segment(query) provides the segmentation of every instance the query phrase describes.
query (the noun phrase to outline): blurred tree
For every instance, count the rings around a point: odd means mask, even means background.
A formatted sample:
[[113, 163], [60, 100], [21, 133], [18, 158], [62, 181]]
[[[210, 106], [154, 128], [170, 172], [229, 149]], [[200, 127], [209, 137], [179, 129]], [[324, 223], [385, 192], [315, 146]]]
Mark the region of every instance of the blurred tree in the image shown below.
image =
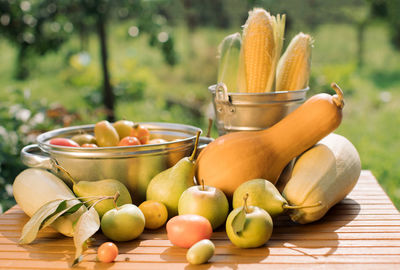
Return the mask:
[[68, 35], [72, 30], [71, 25], [64, 17], [58, 16], [56, 0], [29, 1], [13, 0], [0, 0], [0, 33], [6, 37], [10, 42], [14, 44], [17, 49], [17, 56], [15, 70], [15, 78], [21, 80], [25, 79], [29, 74], [29, 67], [28, 62], [34, 53], [41, 55], [53, 50], [57, 50], [63, 42], [67, 39]]
[[370, 4], [371, 8], [371, 12], [374, 16], [382, 19], [387, 21], [390, 32], [392, 44], [400, 51], [400, 15], [399, 17], [400, 11], [400, 0], [367, 0]]
[[112, 86], [110, 82], [110, 74], [108, 64], [109, 55], [107, 41], [108, 25], [114, 20], [136, 19], [138, 23], [138, 31], [149, 33], [149, 44], [161, 49], [167, 63], [171, 65], [175, 64], [177, 59], [175, 54], [173, 36], [166, 30], [167, 20], [157, 13], [171, 2], [168, 0], [156, 0], [152, 1], [140, 0], [43, 0], [39, 1], [27, 0], [0, 0], [0, 32], [18, 48], [16, 76], [19, 79], [24, 79], [28, 76], [29, 70], [28, 61], [34, 53], [44, 54], [49, 51], [58, 49], [68, 38], [75, 28], [79, 33], [81, 41], [81, 50], [86, 47], [88, 36], [93, 32], [98, 36], [101, 60], [101, 68], [103, 76], [103, 103], [106, 109], [107, 117], [110, 121], [114, 120], [114, 107], [115, 99]]

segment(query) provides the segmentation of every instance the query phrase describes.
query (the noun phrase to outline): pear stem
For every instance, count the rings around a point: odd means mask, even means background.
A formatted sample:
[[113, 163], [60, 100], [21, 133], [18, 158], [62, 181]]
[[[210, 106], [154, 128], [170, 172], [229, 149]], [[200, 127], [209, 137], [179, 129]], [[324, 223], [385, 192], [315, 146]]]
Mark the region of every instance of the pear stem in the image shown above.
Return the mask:
[[113, 199], [115, 198], [115, 194], [114, 196], [106, 196], [100, 197], [100, 200], [99, 198], [96, 202], [95, 201], [91, 207], [93, 207], [98, 203], [105, 200]]
[[198, 148], [198, 144], [201, 131], [198, 131], [196, 135], [195, 146], [194, 144], [194, 149], [191, 156], [189, 157], [189, 161], [192, 162], [195, 160], [195, 157], [197, 153]]
[[245, 213], [246, 213], [250, 212], [248, 211], [247, 200], [249, 196], [249, 195], [250, 194], [246, 193], [243, 198], [244, 201], [243, 206]]
[[208, 119], [209, 121], [207, 130], [206, 137], [210, 138], [211, 134], [212, 125], [213, 123], [213, 119], [211, 118]]
[[321, 201], [318, 202], [314, 204], [301, 206], [293, 206], [286, 204], [283, 205], [283, 208], [286, 209], [301, 209], [306, 208], [317, 207], [323, 204], [322, 203]]
[[61, 166], [56, 159], [52, 159], [53, 163], [53, 166], [57, 169], [61, 171], [65, 174], [66, 174], [68, 178], [72, 183], [74, 186], [76, 183], [75, 181], [68, 171]]
[[117, 191], [113, 198], [114, 205], [117, 210], [118, 210], [118, 208], [117, 201], [120, 196], [120, 193]]

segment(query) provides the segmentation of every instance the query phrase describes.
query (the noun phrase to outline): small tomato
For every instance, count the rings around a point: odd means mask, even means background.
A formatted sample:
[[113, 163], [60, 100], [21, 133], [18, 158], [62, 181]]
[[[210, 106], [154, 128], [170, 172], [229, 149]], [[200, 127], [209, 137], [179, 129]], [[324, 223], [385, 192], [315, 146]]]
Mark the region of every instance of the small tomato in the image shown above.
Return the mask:
[[70, 139], [64, 138], [54, 138], [50, 140], [49, 143], [53, 145], [63, 146], [74, 147], [79, 147], [79, 144], [74, 141]]
[[95, 148], [99, 147], [95, 144], [91, 143], [84, 143], [86, 144], [82, 144], [81, 147], [91, 148]]
[[114, 243], [110, 242], [106, 242], [99, 246], [97, 253], [97, 256], [98, 260], [102, 262], [109, 263], [114, 261], [118, 254], [118, 248]]
[[189, 214], [183, 215], [176, 216], [170, 219], [167, 223], [166, 227], [168, 239], [172, 242], [171, 243], [177, 246], [185, 248], [190, 248], [194, 244], [203, 239], [210, 239], [212, 232], [212, 227], [209, 221], [204, 217], [198, 215]]
[[120, 141], [118, 145], [119, 146], [126, 146], [141, 145], [141, 143], [137, 137], [133, 137], [129, 136], [127, 137], [125, 137], [121, 140]]
[[148, 129], [138, 124], [137, 124], [135, 125], [134, 125], [133, 129], [131, 132], [130, 136], [135, 137], [136, 137], [140, 140], [141, 144], [146, 144], [149, 142], [150, 138], [150, 133]]

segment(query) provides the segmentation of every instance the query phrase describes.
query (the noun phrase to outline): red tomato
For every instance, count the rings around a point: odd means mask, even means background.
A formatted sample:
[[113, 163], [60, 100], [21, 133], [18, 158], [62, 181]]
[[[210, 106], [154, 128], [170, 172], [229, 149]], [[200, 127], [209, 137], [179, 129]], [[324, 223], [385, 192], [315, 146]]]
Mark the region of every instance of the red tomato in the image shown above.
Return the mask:
[[141, 144], [140, 140], [136, 137], [127, 136], [129, 137], [125, 137], [121, 140], [120, 141], [118, 145], [119, 146], [126, 146], [137, 145], [141, 145]]
[[110, 242], [106, 242], [99, 246], [97, 253], [97, 256], [98, 260], [102, 262], [109, 263], [114, 261], [118, 254], [118, 248], [114, 243]]
[[144, 127], [137, 124], [133, 128], [130, 135], [133, 137], [136, 137], [140, 140], [141, 144], [147, 144], [149, 141], [150, 137], [150, 133], [148, 129]]
[[65, 138], [52, 138], [49, 143], [53, 145], [64, 146], [75, 147], [79, 147], [79, 144], [72, 140]]
[[177, 246], [185, 248], [190, 248], [194, 244], [203, 239], [210, 239], [212, 232], [212, 227], [209, 221], [204, 217], [198, 215], [190, 214], [182, 215], [176, 216], [170, 219], [167, 223], [166, 227], [168, 239], [172, 242], [171, 243]]
[[97, 148], [98, 146], [96, 144], [90, 143], [84, 143], [86, 144], [82, 144], [81, 147], [93, 148]]

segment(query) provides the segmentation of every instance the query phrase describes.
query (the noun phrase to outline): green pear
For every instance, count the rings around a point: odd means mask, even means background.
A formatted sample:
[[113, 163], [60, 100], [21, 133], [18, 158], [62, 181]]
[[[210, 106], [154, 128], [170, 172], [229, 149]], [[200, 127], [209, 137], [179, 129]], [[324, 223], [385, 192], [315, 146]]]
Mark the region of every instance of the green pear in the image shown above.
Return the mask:
[[[73, 190], [75, 194], [79, 197], [84, 197], [83, 201], [89, 206], [93, 204], [97, 200], [91, 200], [91, 198], [87, 198], [85, 197], [98, 196], [114, 196], [117, 192], [120, 194], [116, 202], [117, 206], [121, 206], [125, 204], [131, 204], [132, 200], [129, 192], [126, 186], [119, 181], [112, 179], [103, 179], [105, 180], [93, 181], [81, 181], [73, 185]], [[95, 204], [95, 208], [101, 218], [108, 210], [115, 208], [113, 199], [107, 199]]]
[[240, 207], [243, 203], [243, 198], [246, 193], [248, 194], [247, 204], [251, 206], [256, 206], [261, 208], [268, 212], [272, 217], [277, 216], [285, 212], [288, 207], [288, 203], [281, 195], [275, 186], [270, 182], [264, 179], [253, 179], [245, 182], [238, 187], [233, 194], [232, 205], [234, 209]]
[[200, 132], [198, 132], [197, 135], [194, 149], [192, 155], [189, 157], [185, 157], [180, 160], [172, 167], [157, 174], [150, 182], [147, 188], [146, 195], [146, 200], [153, 200], [161, 202], [167, 207], [169, 217], [172, 217], [178, 214], [178, 205], [181, 194], [188, 188], [194, 185], [195, 160]]

